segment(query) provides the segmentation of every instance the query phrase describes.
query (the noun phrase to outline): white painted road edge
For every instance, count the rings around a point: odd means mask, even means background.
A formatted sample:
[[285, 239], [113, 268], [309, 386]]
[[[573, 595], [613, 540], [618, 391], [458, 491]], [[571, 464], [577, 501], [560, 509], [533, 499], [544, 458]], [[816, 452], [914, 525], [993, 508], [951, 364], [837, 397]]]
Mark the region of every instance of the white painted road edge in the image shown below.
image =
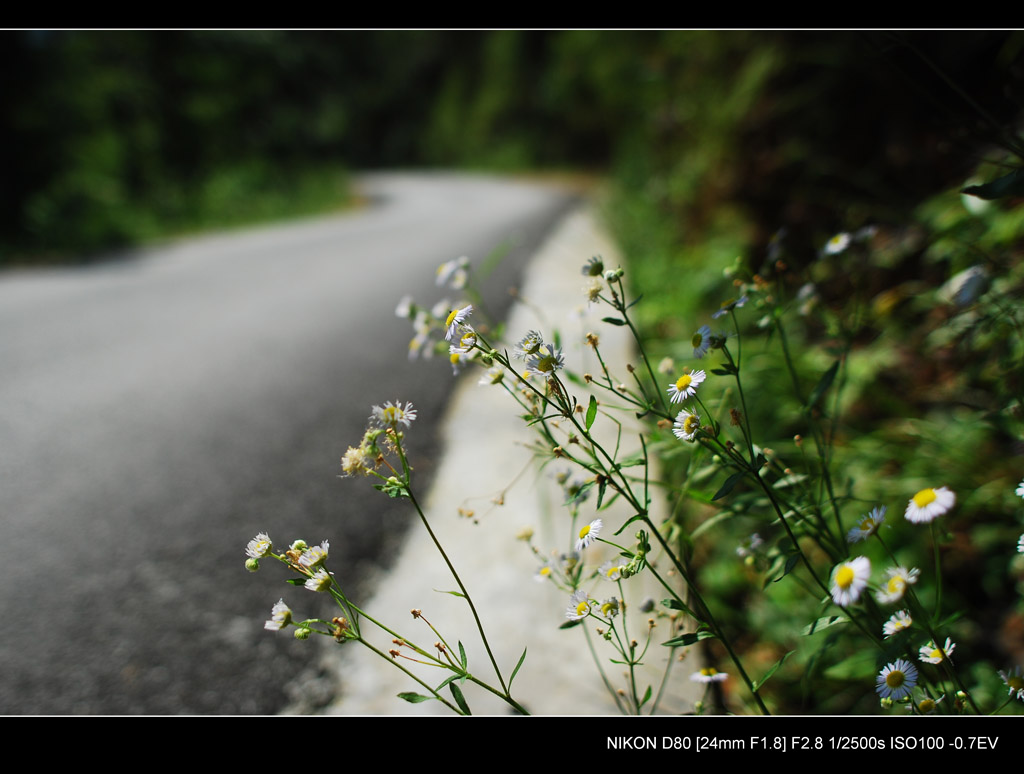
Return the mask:
[[[442, 427], [441, 458], [427, 502], [427, 516], [474, 599], [501, 670], [507, 680], [525, 646], [529, 653], [513, 685], [513, 696], [533, 714], [582, 715], [619, 714], [598, 674], [581, 627], [561, 631], [570, 597], [549, 582], [539, 583], [534, 577], [541, 563], [516, 536], [525, 526], [535, 529], [534, 543], [546, 554], [571, 547], [570, 518], [553, 475], [569, 467], [553, 462], [540, 471], [527, 446], [533, 439], [510, 396], [499, 387], [477, 385], [483, 370], [478, 366], [452, 383], [455, 391]], [[519, 301], [509, 314], [508, 339], [513, 341], [535, 328], [549, 338], [557, 327], [561, 332], [568, 366], [582, 372], [599, 370], [595, 358], [583, 340], [589, 330], [599, 334], [602, 354], [615, 374], [626, 379], [625, 362], [631, 362], [630, 340], [620, 328], [599, 322], [609, 307], [587, 305], [580, 268], [593, 254], [602, 256], [608, 269], [620, 265], [620, 254], [587, 206], [566, 215], [527, 268]], [[402, 552], [363, 609], [426, 649], [439, 639], [422, 621], [414, 620], [409, 612], [417, 607], [455, 649], [460, 638], [467, 650], [470, 670], [492, 684], [498, 684], [464, 600], [442, 592], [458, 588], [411, 507], [410, 528]], [[350, 715], [446, 715], [452, 712], [435, 700], [411, 705], [395, 697], [402, 692], [426, 693], [411, 679], [362, 646], [330, 647], [325, 664], [341, 684], [341, 697], [323, 712]], [[683, 664], [674, 664], [662, 712], [689, 711], [699, 693], [687, 677], [697, 667], [695, 653]], [[661, 600], [648, 573], [625, 586], [630, 597], [629, 635], [643, 644], [649, 616], [639, 610], [644, 595]], [[656, 693], [670, 653], [659, 644], [670, 636], [664, 621], [654, 631], [644, 668], [643, 687], [650, 682]], [[600, 515], [606, 526], [603, 536], [632, 545], [632, 527], [616, 539], [611, 534], [631, 513], [613, 508], [596, 514], [593, 497], [581, 507], [579, 526]], [[507, 704], [468, 682], [463, 688], [473, 714], [511, 714]], [[592, 637], [612, 686], [627, 689], [621, 667], [608, 662], [617, 655], [589, 625]], [[588, 569], [615, 555], [611, 547], [597, 543], [584, 552]], [[600, 599], [618, 594], [615, 584], [593, 579], [583, 587]], [[449, 674], [403, 661], [433, 686]], [[374, 643], [383, 652], [395, 647], [383, 631]], [[595, 428], [614, 433], [613, 424], [599, 415]], [[637, 445], [636, 434], [624, 434], [624, 449]], [[369, 486], [364, 480], [349, 480], [344, 485]], [[474, 511], [472, 519], [459, 515], [459, 508]], [[635, 588], [640, 579], [650, 587], [642, 592]], [[585, 405], [590, 395], [575, 391]], [[632, 414], [615, 412], [621, 422]], [[503, 506], [492, 502], [503, 496]]]

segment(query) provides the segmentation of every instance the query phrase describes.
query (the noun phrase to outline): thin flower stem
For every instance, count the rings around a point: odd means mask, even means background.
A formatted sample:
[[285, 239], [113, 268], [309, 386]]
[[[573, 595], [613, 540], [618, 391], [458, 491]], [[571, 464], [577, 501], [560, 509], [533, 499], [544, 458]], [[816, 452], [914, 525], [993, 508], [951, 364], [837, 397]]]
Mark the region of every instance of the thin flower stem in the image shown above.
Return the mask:
[[608, 679], [599, 657], [592, 643], [589, 630], [584, 624], [583, 628], [587, 645], [599, 674], [604, 685], [616, 703], [620, 711], [624, 714], [628, 714], [628, 706], [623, 703], [622, 698], [612, 685]]
[[404, 673], [429, 692], [439, 701], [457, 714], [464, 715], [465, 713], [442, 696], [438, 692], [416, 675], [388, 655], [384, 653], [362, 638], [360, 636], [357, 641]]

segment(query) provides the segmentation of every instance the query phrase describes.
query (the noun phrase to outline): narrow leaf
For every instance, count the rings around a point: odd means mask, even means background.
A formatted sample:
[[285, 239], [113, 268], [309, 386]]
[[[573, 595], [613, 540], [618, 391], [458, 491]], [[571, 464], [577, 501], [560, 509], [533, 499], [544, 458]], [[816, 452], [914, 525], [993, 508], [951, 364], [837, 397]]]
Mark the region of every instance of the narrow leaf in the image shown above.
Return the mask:
[[448, 685], [456, 702], [466, 715], [472, 715], [468, 705], [461, 690], [455, 682], [453, 682]]
[[525, 647], [523, 653], [521, 656], [509, 679], [509, 688], [511, 688], [512, 683], [525, 660], [527, 652]]
[[721, 487], [712, 497], [712, 501], [717, 500], [727, 495], [732, 491], [736, 484], [744, 475], [742, 472], [736, 472], [728, 477]]
[[685, 634], [662, 643], [662, 645], [670, 647], [685, 646], [690, 646], [701, 640], [705, 639], [716, 638], [713, 633], [706, 631], [700, 631], [692, 633]]
[[617, 535], [621, 534], [624, 529], [630, 524], [645, 517], [641, 514], [637, 514], [632, 517], [623, 524], [614, 534]]
[[464, 670], [467, 669], [467, 658], [465, 650], [463, 644], [458, 640], [458, 645], [460, 656], [460, 662]]
[[606, 490], [607, 483], [606, 479], [602, 476], [598, 485], [599, 490], [596, 505], [596, 509], [600, 510], [602, 503]]
[[1024, 195], [1024, 169], [1019, 169], [1004, 176], [985, 184], [969, 186], [965, 188], [960, 192], [986, 200], [990, 200], [1012, 196]]
[[825, 372], [812, 392], [807, 404], [808, 408], [814, 408], [831, 385], [837, 373], [840, 363], [841, 362], [837, 361]]
[[849, 619], [840, 615], [834, 615], [817, 619], [814, 623], [807, 625], [800, 633], [804, 635], [810, 635], [824, 630], [835, 625], [840, 624], [847, 623]]
[[440, 593], [449, 594], [457, 597], [464, 598], [465, 595], [458, 591], [451, 590], [447, 591], [440, 590], [434, 589], [435, 592]]
[[431, 700], [434, 697], [430, 697], [411, 692], [404, 693], [400, 693], [396, 696], [410, 703], [420, 703]]
[[761, 680], [754, 683], [753, 686], [753, 690], [756, 691], [760, 689], [774, 674], [782, 665], [795, 651], [789, 651], [771, 667]]
[[585, 426], [587, 431], [589, 431], [595, 420], [597, 411], [597, 399], [591, 394], [586, 416]]
[[643, 707], [644, 704], [651, 698], [652, 694], [652, 686], [648, 685], [643, 697], [639, 703], [639, 707]]
[[621, 320], [621, 319], [609, 317], [604, 317], [606, 318], [602, 318], [602, 321], [613, 325], [620, 326], [626, 325], [625, 321]]

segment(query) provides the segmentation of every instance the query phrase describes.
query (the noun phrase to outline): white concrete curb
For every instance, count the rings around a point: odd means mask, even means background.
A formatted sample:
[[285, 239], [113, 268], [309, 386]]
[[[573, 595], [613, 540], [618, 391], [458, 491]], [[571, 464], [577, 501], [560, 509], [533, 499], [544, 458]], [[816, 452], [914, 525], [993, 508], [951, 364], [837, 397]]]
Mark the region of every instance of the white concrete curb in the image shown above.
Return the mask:
[[[570, 598], [552, 584], [534, 582], [540, 563], [516, 536], [525, 526], [535, 529], [534, 543], [543, 550], [570, 548], [570, 518], [552, 476], [569, 465], [550, 464], [540, 471], [527, 446], [535, 438], [518, 415], [518, 405], [499, 387], [477, 385], [480, 368], [460, 380], [443, 424], [442, 459], [426, 504], [431, 523], [472, 595], [506, 680], [526, 646], [528, 656], [513, 685], [513, 695], [533, 714], [617, 714], [616, 706], [598, 675], [582, 629], [560, 630]], [[600, 335], [602, 356], [623, 377], [632, 352], [627, 334], [600, 321], [608, 307], [587, 308], [580, 268], [592, 255], [602, 255], [608, 268], [620, 265], [619, 253], [587, 208], [568, 214], [531, 262], [524, 279], [521, 297], [509, 316], [510, 341], [535, 328], [548, 336], [558, 327], [570, 367], [583, 371], [599, 368], [583, 337], [590, 330]], [[421, 621], [412, 620], [410, 609], [418, 608], [455, 649], [460, 638], [467, 649], [470, 670], [492, 684], [498, 684], [464, 600], [441, 592], [458, 588], [412, 509], [410, 530], [401, 555], [364, 609], [427, 648], [439, 638]], [[326, 711], [332, 714], [412, 715], [451, 714], [439, 701], [410, 704], [395, 698], [399, 692], [425, 692], [410, 679], [363, 647], [333, 648], [330, 659], [342, 685], [342, 697]], [[657, 625], [647, 654], [644, 679], [656, 692], [670, 652], [659, 644], [669, 637], [667, 623]], [[663, 702], [664, 711], [687, 711], [696, 694], [686, 677], [693, 666], [675, 665], [669, 682], [675, 695]], [[636, 581], [651, 579], [649, 573], [630, 582], [629, 636], [644, 642], [648, 617], [638, 609], [644, 592], [659, 601], [665, 593], [636, 591]], [[474, 714], [510, 714], [507, 704], [469, 683], [463, 689]], [[616, 688], [627, 688], [621, 667], [607, 662], [615, 655], [608, 644], [592, 636], [609, 679]], [[631, 513], [613, 508], [602, 512], [607, 538]], [[584, 553], [589, 567], [615, 555], [609, 547], [597, 543]], [[405, 662], [433, 686], [448, 674]], [[587, 587], [595, 597], [617, 595], [614, 584], [590, 582]], [[596, 517], [593, 497], [581, 507], [580, 525]], [[384, 632], [375, 644], [384, 652], [394, 647]], [[617, 540], [631, 546], [634, 531], [631, 527]], [[636, 445], [636, 435], [623, 434], [623, 444]], [[471, 519], [459, 514], [459, 508], [474, 512]], [[578, 391], [584, 405], [589, 395]]]

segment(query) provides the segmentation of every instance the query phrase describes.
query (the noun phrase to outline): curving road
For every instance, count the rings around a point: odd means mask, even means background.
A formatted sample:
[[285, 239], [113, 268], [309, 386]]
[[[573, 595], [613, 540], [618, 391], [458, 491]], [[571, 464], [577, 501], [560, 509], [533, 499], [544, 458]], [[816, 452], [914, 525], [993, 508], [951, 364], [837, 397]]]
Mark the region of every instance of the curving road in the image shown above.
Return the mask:
[[353, 214], [181, 241], [89, 267], [0, 274], [0, 640], [0, 713], [270, 713], [297, 699], [312, 706], [330, 700], [330, 682], [317, 679], [318, 648], [262, 631], [272, 605], [286, 590], [283, 573], [269, 566], [254, 576], [243, 570], [245, 543], [263, 530], [279, 543], [330, 538], [332, 563], [350, 589], [386, 564], [409, 514], [366, 486], [344, 486], [337, 478], [341, 452], [361, 437], [371, 404], [397, 399], [412, 401], [420, 411], [411, 455], [418, 472], [429, 476], [436, 424], [453, 381], [446, 361], [409, 363], [405, 357], [410, 327], [393, 316], [396, 303], [406, 292], [427, 303], [443, 297], [432, 281], [438, 264], [464, 254], [478, 262], [503, 243], [513, 248], [486, 284], [485, 297], [503, 307], [528, 255], [572, 200], [562, 191], [490, 178], [424, 174], [380, 174], [359, 179], [372, 206]]

